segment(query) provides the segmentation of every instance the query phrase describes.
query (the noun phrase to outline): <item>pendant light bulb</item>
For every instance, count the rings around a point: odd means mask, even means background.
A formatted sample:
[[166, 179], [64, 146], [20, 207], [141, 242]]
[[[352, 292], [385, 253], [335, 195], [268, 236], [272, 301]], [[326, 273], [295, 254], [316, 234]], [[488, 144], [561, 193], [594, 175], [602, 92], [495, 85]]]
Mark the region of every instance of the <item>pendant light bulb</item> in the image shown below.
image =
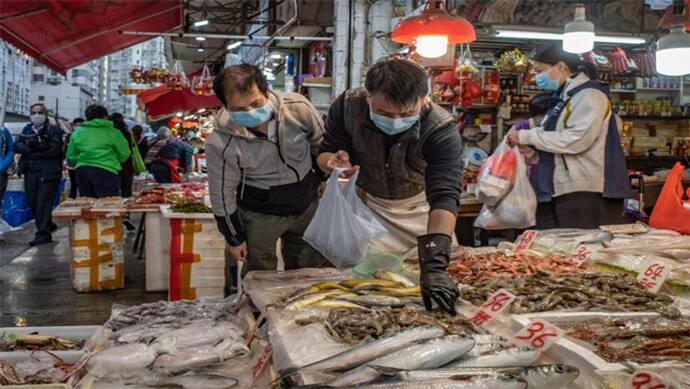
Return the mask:
[[575, 11], [575, 16], [573, 21], [566, 24], [563, 36], [563, 50], [570, 53], [580, 54], [592, 51], [594, 44], [595, 33], [594, 30], [594, 24], [586, 20], [586, 12], [584, 4], [577, 4]]
[[670, 30], [669, 34], [664, 36], [659, 39], [656, 54], [656, 68], [658, 73], [669, 76], [678, 76], [690, 74], [690, 36], [685, 31], [684, 25], [674, 25]]
[[427, 35], [417, 37], [416, 42], [416, 52], [423, 57], [430, 58], [437, 58], [442, 56], [447, 53], [448, 41], [448, 37], [443, 35]]

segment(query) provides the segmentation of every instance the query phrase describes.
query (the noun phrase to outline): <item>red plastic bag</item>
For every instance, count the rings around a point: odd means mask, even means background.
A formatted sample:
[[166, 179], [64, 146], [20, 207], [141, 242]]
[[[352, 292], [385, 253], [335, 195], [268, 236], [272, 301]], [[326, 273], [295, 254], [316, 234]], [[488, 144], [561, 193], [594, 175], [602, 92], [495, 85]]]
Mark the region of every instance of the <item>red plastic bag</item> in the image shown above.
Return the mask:
[[[655, 228], [674, 230], [690, 236], [690, 201], [683, 200], [683, 192], [682, 179], [684, 172], [683, 164], [677, 163], [670, 172], [665, 182], [654, 208], [649, 221], [649, 225]], [[686, 192], [686, 196], [690, 199], [690, 188]]]

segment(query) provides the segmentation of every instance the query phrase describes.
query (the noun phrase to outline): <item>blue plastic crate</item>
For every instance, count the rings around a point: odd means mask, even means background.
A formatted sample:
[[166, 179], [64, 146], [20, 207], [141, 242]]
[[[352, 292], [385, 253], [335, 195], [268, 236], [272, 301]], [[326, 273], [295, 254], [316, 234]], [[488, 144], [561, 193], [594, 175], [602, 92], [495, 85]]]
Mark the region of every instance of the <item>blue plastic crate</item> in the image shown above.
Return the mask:
[[13, 227], [17, 227], [34, 218], [33, 212], [30, 209], [27, 208], [23, 209], [5, 209], [3, 212], [3, 218], [7, 223]]

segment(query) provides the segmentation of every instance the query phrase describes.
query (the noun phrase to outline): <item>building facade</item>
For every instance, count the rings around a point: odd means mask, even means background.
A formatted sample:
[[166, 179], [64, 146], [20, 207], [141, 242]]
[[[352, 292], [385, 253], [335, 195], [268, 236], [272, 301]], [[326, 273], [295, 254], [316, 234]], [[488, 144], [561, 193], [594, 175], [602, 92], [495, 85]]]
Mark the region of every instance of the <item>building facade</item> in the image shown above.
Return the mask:
[[28, 121], [29, 108], [31, 103], [30, 93], [31, 83], [31, 67], [32, 59], [21, 52], [12, 46], [0, 40], [0, 105], [4, 102], [6, 97], [6, 111], [5, 120], [8, 122], [15, 122]]
[[38, 62], [33, 62], [31, 84], [31, 101], [43, 103], [53, 114], [57, 113], [60, 117], [71, 120], [77, 117], [84, 117], [85, 110], [89, 105], [98, 103], [98, 95], [100, 75], [98, 61], [93, 61], [68, 70], [66, 77]]

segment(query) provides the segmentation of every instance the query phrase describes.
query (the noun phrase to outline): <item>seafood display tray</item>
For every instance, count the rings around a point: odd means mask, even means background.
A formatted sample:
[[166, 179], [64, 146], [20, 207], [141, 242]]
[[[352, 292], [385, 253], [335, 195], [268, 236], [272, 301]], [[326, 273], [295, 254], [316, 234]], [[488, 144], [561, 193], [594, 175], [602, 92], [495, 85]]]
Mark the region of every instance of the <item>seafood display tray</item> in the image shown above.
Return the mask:
[[[45, 327], [8, 327], [0, 328], [0, 333], [6, 336], [10, 334], [23, 335], [35, 334], [34, 335], [54, 336], [71, 340], [82, 341], [88, 341], [102, 326], [47, 326]], [[76, 362], [84, 356], [85, 350], [56, 350], [58, 351], [50, 351], [70, 364]], [[0, 352], [0, 360], [7, 360], [13, 362], [20, 362], [31, 358], [32, 351], [9, 351], [5, 352]]]
[[[597, 354], [572, 340], [563, 337], [546, 352], [551, 357], [562, 362], [576, 366], [582, 371], [586, 371], [593, 373], [595, 370], [604, 372], [619, 371], [627, 368], [622, 363], [609, 363]], [[650, 312], [542, 312], [516, 315], [512, 315], [512, 326], [515, 331], [526, 325], [531, 321], [537, 319], [543, 319], [557, 326], [561, 322], [587, 321], [592, 319], [601, 318], [628, 318], [661, 317], [658, 313]]]
[[213, 213], [187, 213], [173, 212], [170, 205], [161, 205], [160, 208], [163, 217], [171, 219], [214, 219]]

